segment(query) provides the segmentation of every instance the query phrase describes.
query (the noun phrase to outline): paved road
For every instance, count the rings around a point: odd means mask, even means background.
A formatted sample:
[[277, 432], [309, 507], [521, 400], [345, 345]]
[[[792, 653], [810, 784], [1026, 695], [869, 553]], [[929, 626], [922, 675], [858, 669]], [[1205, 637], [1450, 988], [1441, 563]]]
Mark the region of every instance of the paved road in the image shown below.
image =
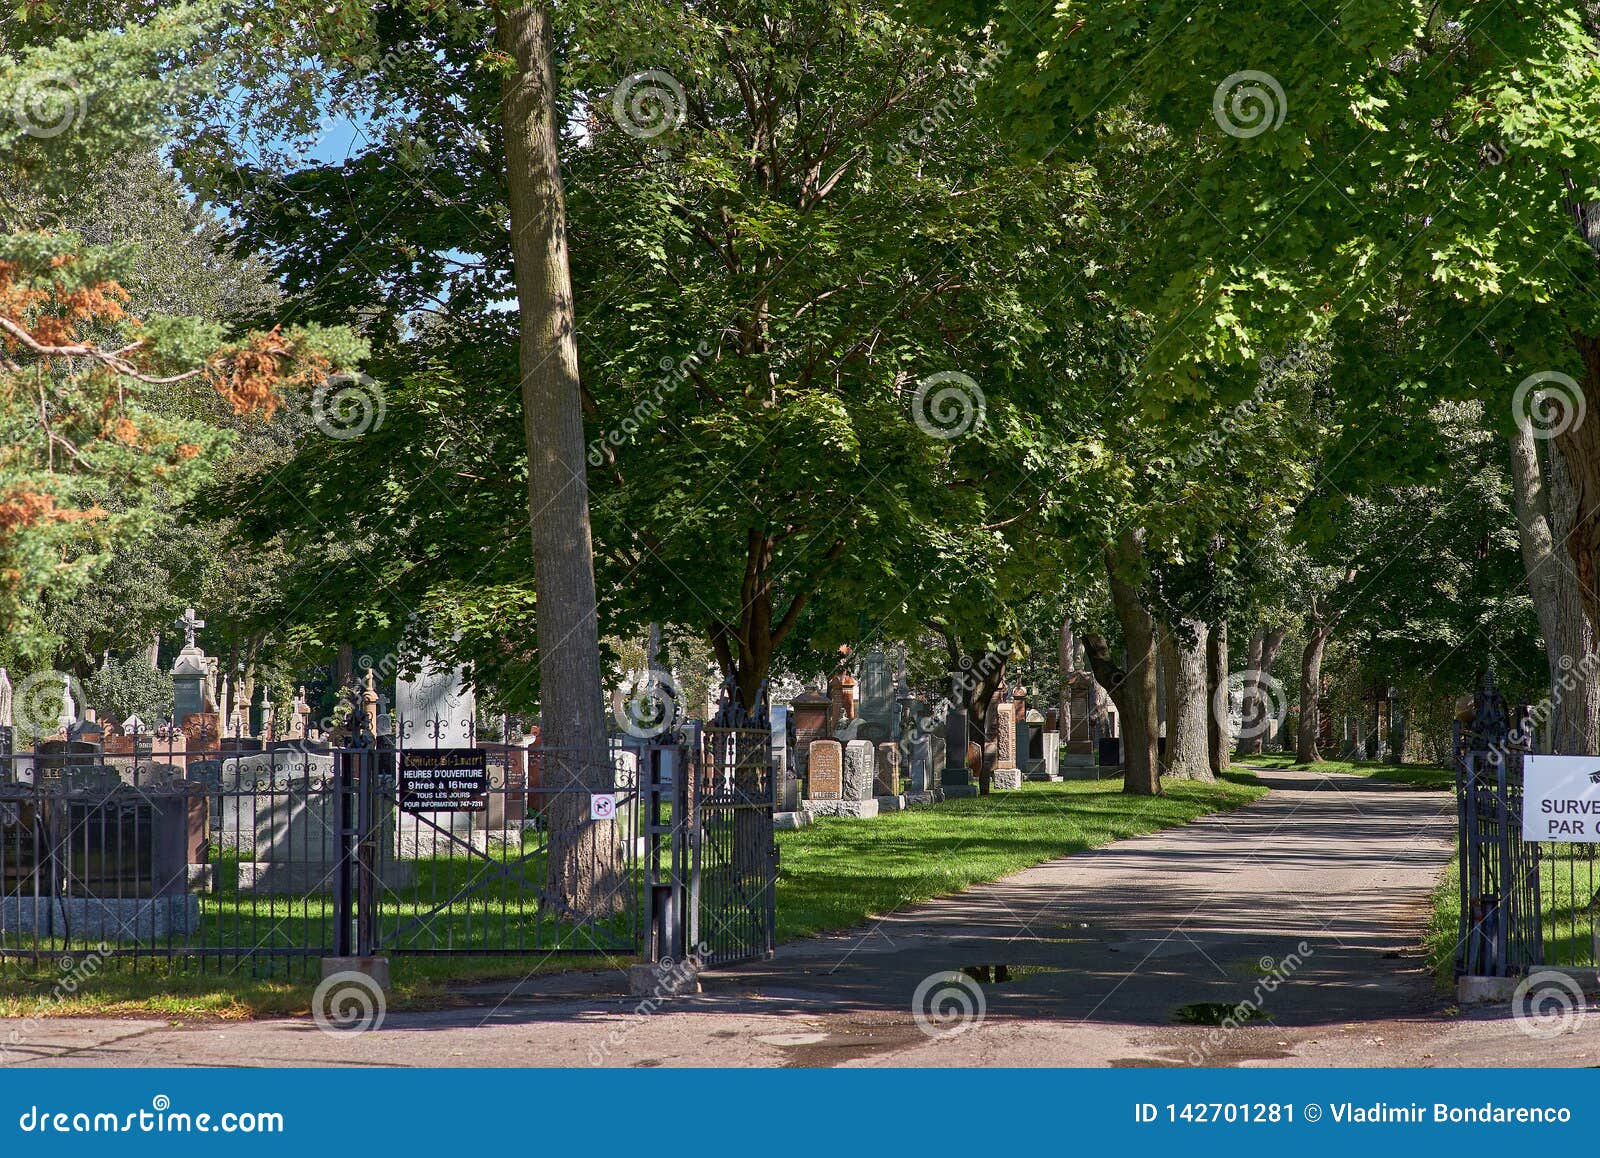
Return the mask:
[[[1274, 792], [1244, 809], [1035, 867], [991, 885], [901, 912], [853, 932], [786, 945], [775, 960], [707, 975], [703, 992], [647, 1013], [619, 992], [619, 975], [599, 973], [536, 981], [509, 993], [477, 992], [472, 1007], [391, 1015], [377, 1033], [329, 1034], [296, 1020], [181, 1026], [135, 1020], [60, 1020], [34, 1027], [5, 1060], [28, 1065], [776, 1065], [1591, 1064], [1600, 1057], [1600, 1017], [1551, 1042], [1528, 1038], [1501, 1009], [1462, 1017], [1444, 1009], [1417, 947], [1433, 889], [1453, 847], [1453, 806], [1448, 795], [1303, 772], [1263, 772]], [[1209, 1023], [1242, 1007], [1261, 1011], [1232, 1029]]]

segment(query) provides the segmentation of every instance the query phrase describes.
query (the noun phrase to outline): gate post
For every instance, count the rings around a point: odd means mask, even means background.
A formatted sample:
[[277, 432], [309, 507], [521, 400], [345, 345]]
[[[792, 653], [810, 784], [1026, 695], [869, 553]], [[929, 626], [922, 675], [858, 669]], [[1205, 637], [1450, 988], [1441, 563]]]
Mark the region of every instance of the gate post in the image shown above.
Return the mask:
[[[687, 770], [686, 749], [681, 743], [670, 746], [654, 745], [650, 748], [647, 781], [646, 819], [649, 836], [647, 870], [649, 908], [644, 957], [650, 964], [657, 965], [666, 960], [681, 960], [684, 952], [683, 921], [683, 852], [681, 834], [687, 816], [685, 792]], [[666, 780], [668, 752], [674, 757], [671, 761], [672, 782]], [[670, 806], [670, 818], [663, 820], [663, 808]]]
[[377, 893], [377, 833], [377, 796], [379, 781], [379, 754], [375, 748], [363, 747], [355, 757], [359, 762], [357, 824], [355, 837], [357, 862], [356, 921], [355, 943], [357, 955], [364, 958], [374, 954]]
[[352, 958], [353, 898], [354, 859], [351, 854], [356, 821], [354, 757], [350, 751], [342, 751], [337, 758], [337, 790], [339, 797], [339, 859], [334, 878], [333, 906], [334, 910], [334, 957], [339, 958]]

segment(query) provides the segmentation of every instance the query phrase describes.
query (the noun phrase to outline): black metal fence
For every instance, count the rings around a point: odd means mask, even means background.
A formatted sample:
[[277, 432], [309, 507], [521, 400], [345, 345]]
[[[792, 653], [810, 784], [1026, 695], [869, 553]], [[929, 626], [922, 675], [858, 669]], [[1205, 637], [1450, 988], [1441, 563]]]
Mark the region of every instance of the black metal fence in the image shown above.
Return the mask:
[[1456, 960], [1457, 973], [1484, 976], [1512, 976], [1540, 967], [1600, 968], [1600, 948], [1597, 944], [1600, 885], [1596, 871], [1596, 844], [1528, 841], [1523, 839], [1524, 759], [1531, 751], [1531, 726], [1516, 712], [1509, 713], [1490, 676], [1476, 695], [1472, 723], [1456, 727], [1455, 743], [1460, 911]]
[[358, 955], [537, 955], [678, 956], [704, 940], [718, 962], [771, 950], [774, 919], [773, 764], [767, 730], [694, 727], [688, 734], [616, 739], [599, 751], [505, 744], [402, 750], [375, 741], [335, 747], [301, 740], [276, 743], [225, 741], [194, 748], [142, 738], [126, 753], [76, 741], [55, 741], [0, 758], [0, 968], [54, 968], [62, 959], [95, 956], [135, 969], [158, 960], [167, 968], [267, 973], [313, 969], [322, 957]]

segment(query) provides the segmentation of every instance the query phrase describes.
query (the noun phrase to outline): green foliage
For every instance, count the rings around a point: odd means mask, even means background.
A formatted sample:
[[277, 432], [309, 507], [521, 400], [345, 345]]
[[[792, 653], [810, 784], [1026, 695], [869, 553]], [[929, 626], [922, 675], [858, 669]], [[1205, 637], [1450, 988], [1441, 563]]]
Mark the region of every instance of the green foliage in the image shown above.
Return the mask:
[[174, 689], [170, 675], [157, 671], [143, 654], [137, 654], [126, 659], [106, 658], [102, 666], [84, 686], [89, 705], [95, 708], [104, 722], [119, 724], [130, 716], [139, 716], [150, 728], [171, 716], [174, 703]]

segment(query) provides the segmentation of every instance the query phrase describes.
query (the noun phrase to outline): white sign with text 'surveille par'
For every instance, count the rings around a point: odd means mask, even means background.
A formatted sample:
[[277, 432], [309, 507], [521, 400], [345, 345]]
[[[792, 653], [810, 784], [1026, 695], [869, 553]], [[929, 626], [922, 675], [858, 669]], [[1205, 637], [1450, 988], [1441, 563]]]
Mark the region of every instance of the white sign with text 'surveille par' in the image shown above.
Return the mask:
[[1600, 843], [1600, 757], [1535, 755], [1524, 756], [1523, 839], [1530, 841], [1585, 843]]

